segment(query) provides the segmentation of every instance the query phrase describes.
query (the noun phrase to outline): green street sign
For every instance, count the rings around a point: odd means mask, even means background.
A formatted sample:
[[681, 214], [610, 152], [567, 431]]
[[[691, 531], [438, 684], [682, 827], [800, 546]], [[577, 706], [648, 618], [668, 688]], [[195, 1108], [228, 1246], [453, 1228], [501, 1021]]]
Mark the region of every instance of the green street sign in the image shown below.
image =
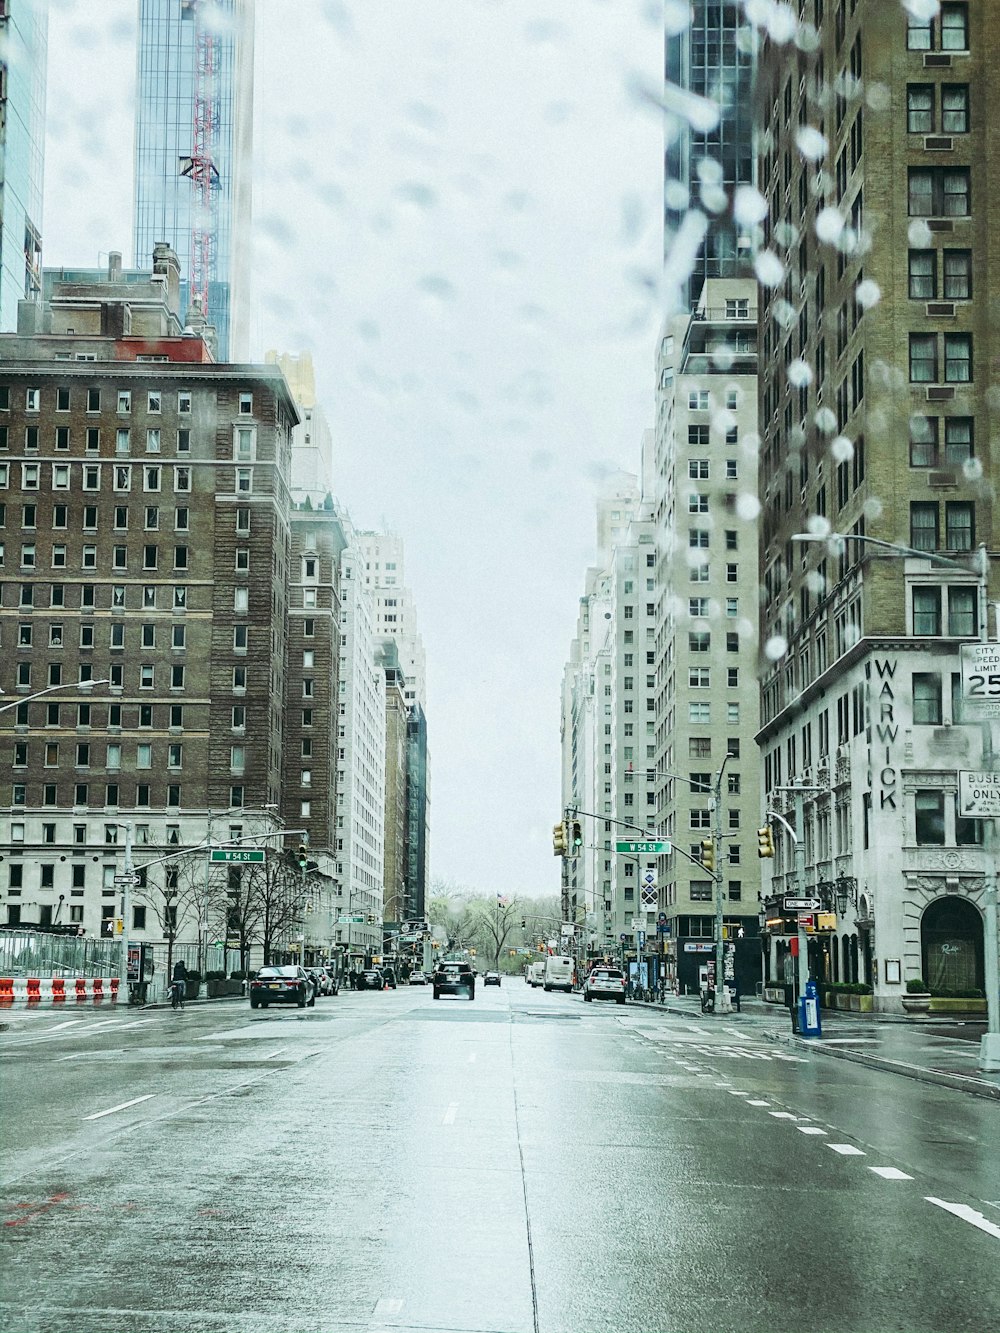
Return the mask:
[[671, 850], [671, 845], [669, 841], [654, 840], [630, 842], [622, 841], [616, 842], [615, 852], [636, 855], [656, 855], [669, 854]]
[[265, 859], [265, 851], [261, 849], [211, 849], [210, 854], [210, 863], [238, 863], [242, 864], [255, 863], [263, 863]]

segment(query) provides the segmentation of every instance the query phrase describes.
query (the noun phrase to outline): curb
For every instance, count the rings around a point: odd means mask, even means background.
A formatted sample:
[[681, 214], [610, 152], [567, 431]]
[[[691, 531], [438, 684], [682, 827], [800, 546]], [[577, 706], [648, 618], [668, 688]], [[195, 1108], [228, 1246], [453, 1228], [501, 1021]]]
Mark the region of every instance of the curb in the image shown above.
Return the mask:
[[804, 1049], [836, 1059], [840, 1059], [893, 1073], [916, 1080], [930, 1083], [994, 1100], [1000, 1100], [1000, 1085], [962, 1074], [934, 1070], [858, 1051], [828, 1046], [812, 1040], [788, 1035], [766, 1033], [766, 1038], [771, 1041]]

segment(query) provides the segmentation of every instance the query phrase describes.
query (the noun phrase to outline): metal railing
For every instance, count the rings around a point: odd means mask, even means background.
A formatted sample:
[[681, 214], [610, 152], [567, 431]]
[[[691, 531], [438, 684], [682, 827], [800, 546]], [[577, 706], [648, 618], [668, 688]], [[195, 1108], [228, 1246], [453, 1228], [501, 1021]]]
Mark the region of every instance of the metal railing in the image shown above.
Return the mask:
[[116, 975], [120, 943], [110, 939], [64, 936], [26, 930], [0, 932], [0, 976], [13, 978], [24, 977], [50, 978], [55, 977], [109, 977]]

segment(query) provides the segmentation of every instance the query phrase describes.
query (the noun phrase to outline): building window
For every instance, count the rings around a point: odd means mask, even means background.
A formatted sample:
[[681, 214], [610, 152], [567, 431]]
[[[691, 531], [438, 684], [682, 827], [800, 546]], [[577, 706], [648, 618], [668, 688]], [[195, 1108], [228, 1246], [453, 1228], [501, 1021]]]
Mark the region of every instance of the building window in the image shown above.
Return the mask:
[[927, 552], [937, 551], [939, 545], [939, 512], [937, 502], [918, 501], [910, 503], [910, 547], [918, 551]]
[[942, 720], [942, 702], [941, 679], [939, 673], [913, 673], [912, 678], [913, 708], [913, 720], [915, 724], [940, 725]]
[[937, 338], [934, 334], [911, 334], [909, 338], [909, 371], [911, 383], [933, 383], [938, 379]]
[[938, 636], [941, 632], [941, 591], [939, 587], [914, 587], [913, 592], [913, 634], [920, 636]]
[[915, 831], [917, 845], [944, 845], [945, 840], [944, 817], [944, 793], [936, 791], [916, 791], [915, 796]]
[[974, 529], [974, 507], [972, 502], [947, 502], [945, 506], [945, 549], [952, 551], [972, 551], [975, 542]]
[[908, 211], [911, 216], [936, 217], [954, 217], [969, 216], [971, 204], [971, 184], [969, 167], [910, 167], [908, 174]]
[[977, 615], [977, 590], [972, 587], [963, 587], [951, 586], [948, 591], [948, 634], [954, 636], [973, 637], [978, 634]]
[[970, 250], [958, 249], [944, 249], [943, 254], [943, 286], [942, 295], [944, 299], [951, 300], [972, 299], [972, 254]]
[[974, 456], [973, 430], [973, 419], [968, 417], [950, 417], [945, 419], [945, 462], [963, 464]]
[[936, 295], [936, 250], [910, 250], [908, 254], [909, 295], [910, 299], [932, 300]]
[[969, 49], [968, 30], [968, 4], [963, 3], [946, 3], [941, 6], [940, 27], [940, 46], [942, 51], [965, 51]]
[[907, 132], [913, 134], [931, 134], [934, 130], [934, 84], [908, 84], [907, 89]]
[[944, 334], [944, 357], [945, 383], [964, 383], [971, 382], [973, 378], [972, 359], [972, 334]]
[[689, 651], [692, 653], [709, 653], [711, 646], [711, 637], [710, 632], [706, 631], [689, 632]]

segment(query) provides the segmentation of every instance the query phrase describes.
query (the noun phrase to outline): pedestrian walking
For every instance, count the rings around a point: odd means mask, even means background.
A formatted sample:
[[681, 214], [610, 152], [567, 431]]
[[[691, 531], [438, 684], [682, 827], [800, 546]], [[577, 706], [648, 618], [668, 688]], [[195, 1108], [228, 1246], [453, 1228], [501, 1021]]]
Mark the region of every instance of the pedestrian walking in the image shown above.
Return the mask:
[[351, 990], [357, 990], [358, 973], [355, 968], [352, 967], [349, 972], [349, 985]]

